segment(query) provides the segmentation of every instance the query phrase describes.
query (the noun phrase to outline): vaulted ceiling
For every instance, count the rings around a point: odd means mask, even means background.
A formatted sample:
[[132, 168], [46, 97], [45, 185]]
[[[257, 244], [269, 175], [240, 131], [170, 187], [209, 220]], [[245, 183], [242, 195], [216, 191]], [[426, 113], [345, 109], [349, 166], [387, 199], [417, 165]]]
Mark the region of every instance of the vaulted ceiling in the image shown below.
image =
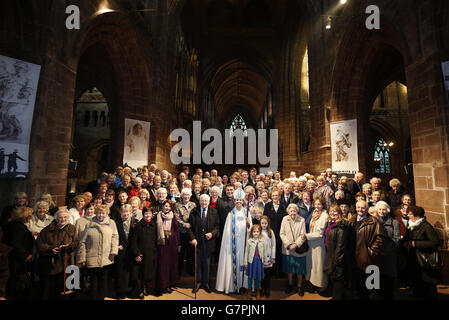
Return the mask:
[[269, 85], [263, 77], [249, 65], [237, 59], [233, 59], [220, 67], [212, 78], [211, 85], [212, 92], [217, 110], [218, 117], [223, 120], [227, 117], [239, 112], [251, 117], [253, 119], [258, 119], [264, 107]]
[[283, 43], [287, 35], [285, 22], [290, 19], [299, 20], [300, 10], [291, 10], [292, 6], [297, 9], [296, 0], [186, 0], [180, 17], [185, 38], [192, 46], [198, 50], [200, 63], [199, 77], [200, 87], [210, 88], [214, 101], [219, 122], [227, 122], [236, 113], [240, 112], [251, 122], [257, 124], [264, 109], [268, 91], [273, 81], [276, 70], [281, 60]]

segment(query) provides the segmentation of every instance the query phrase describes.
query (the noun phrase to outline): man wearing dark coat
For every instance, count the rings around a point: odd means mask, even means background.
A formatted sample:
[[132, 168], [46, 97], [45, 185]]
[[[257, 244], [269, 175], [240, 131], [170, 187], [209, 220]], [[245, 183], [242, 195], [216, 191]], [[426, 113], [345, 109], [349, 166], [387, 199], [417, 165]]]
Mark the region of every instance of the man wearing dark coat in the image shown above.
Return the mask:
[[[115, 220], [119, 237], [119, 250], [117, 255], [114, 260], [113, 270], [116, 279], [116, 283], [117, 295], [118, 299], [125, 299], [128, 292], [128, 285], [130, 276], [130, 272], [133, 262], [133, 258], [129, 250], [130, 246], [130, 238], [129, 236], [137, 223], [138, 223], [138, 220], [134, 218], [125, 216], [121, 216], [119, 219]], [[128, 212], [123, 214], [129, 214]]]
[[198, 288], [203, 288], [206, 292], [211, 293], [209, 283], [210, 263], [210, 259], [216, 248], [216, 240], [219, 234], [219, 218], [216, 209], [210, 206], [210, 196], [203, 194], [200, 198], [200, 207], [195, 207], [189, 217], [189, 221], [191, 228], [187, 230], [192, 244], [196, 247], [198, 251], [197, 256], [198, 284], [197, 288], [193, 288], [193, 294], [200, 289]]
[[355, 195], [359, 192], [363, 192], [362, 185], [363, 180], [364, 178], [364, 174], [360, 172], [357, 172], [354, 177], [354, 178], [348, 181], [347, 185], [347, 189], [349, 192], [351, 196], [351, 201], [353, 202], [355, 199]]
[[367, 267], [373, 265], [380, 267], [382, 255], [383, 255], [385, 242], [384, 239], [384, 230], [382, 225], [377, 218], [368, 214], [368, 205], [366, 201], [361, 200], [356, 203], [357, 219], [355, 223], [356, 234], [355, 259], [355, 266], [354, 275], [358, 293], [361, 299], [377, 299], [379, 294], [378, 290], [369, 290], [366, 286], [366, 280], [367, 276], [366, 271]]
[[286, 209], [290, 203], [292, 203], [299, 204], [300, 200], [299, 199], [292, 191], [292, 187], [290, 183], [286, 183], [285, 185], [284, 183], [284, 191], [281, 196], [280, 201], [284, 206]]

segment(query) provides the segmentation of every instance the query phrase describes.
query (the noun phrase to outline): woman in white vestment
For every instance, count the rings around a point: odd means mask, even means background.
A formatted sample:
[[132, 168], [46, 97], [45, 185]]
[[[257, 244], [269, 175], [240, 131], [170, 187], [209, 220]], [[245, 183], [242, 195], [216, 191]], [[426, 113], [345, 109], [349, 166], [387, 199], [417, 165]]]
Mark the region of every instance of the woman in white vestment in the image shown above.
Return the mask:
[[[237, 189], [234, 193], [234, 199], [235, 207], [228, 215], [225, 223], [221, 245], [218, 268], [216, 286], [216, 290], [220, 292], [231, 293], [235, 293], [239, 292], [240, 288], [248, 288], [247, 283], [247, 276], [244, 275], [242, 286], [243, 265], [245, 246], [250, 234], [249, 231], [252, 226], [252, 221], [248, 216], [246, 208], [243, 207], [244, 201], [244, 193], [242, 189]], [[246, 242], [245, 240], [246, 233]]]

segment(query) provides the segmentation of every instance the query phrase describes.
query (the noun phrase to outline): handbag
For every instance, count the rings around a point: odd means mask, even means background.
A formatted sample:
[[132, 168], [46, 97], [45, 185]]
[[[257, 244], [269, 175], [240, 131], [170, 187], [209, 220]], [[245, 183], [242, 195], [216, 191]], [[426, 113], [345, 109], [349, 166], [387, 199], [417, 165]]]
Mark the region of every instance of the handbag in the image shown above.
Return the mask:
[[[308, 251], [309, 249], [309, 247], [307, 239], [306, 239], [300, 247], [297, 246], [295, 249], [295, 253], [299, 255], [301, 255]], [[296, 242], [296, 239], [295, 239], [293, 230], [291, 224], [289, 224], [292, 232], [292, 234], [294, 238], [294, 242]]]
[[429, 253], [416, 250], [416, 253], [417, 261], [421, 268], [428, 270], [437, 270], [442, 268], [442, 262], [440, 254], [438, 250]]

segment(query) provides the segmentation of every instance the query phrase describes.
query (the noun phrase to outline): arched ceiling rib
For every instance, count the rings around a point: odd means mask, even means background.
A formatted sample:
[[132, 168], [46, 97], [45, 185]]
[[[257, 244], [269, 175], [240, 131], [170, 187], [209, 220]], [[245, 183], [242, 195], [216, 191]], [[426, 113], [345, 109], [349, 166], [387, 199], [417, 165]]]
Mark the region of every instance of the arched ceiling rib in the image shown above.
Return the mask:
[[224, 120], [229, 114], [229, 110], [235, 109], [236, 107], [245, 109], [246, 113], [250, 115], [255, 120], [259, 119], [264, 107], [268, 89], [268, 85], [265, 79], [248, 64], [236, 59], [234, 59], [219, 67], [211, 82], [211, 87], [219, 119]]

